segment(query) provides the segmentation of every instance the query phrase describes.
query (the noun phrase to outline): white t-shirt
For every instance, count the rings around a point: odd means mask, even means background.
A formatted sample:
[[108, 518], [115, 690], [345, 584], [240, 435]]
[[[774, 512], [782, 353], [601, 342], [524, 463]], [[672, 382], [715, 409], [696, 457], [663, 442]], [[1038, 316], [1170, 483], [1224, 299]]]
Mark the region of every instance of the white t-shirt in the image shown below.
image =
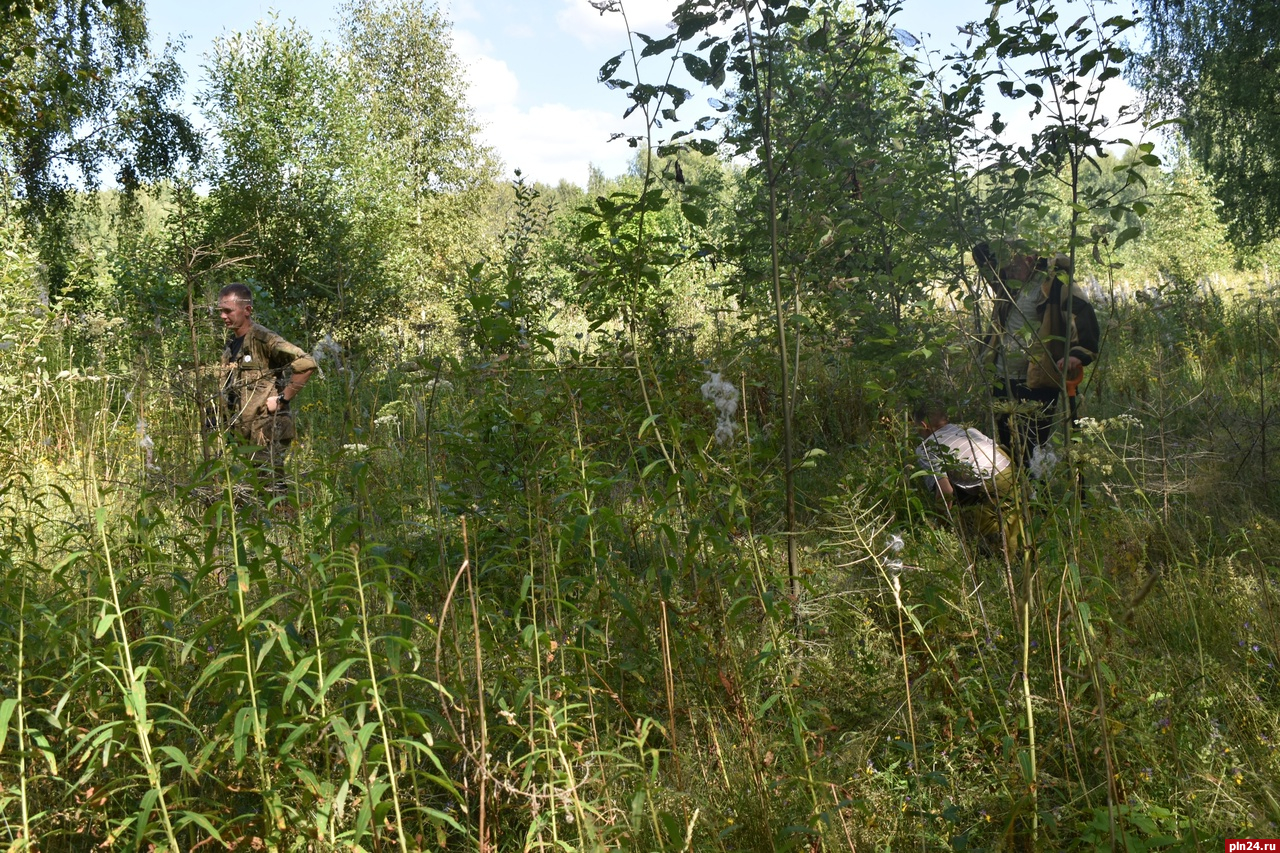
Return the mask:
[[1010, 466], [1011, 460], [998, 446], [995, 441], [974, 428], [965, 428], [949, 423], [937, 429], [917, 447], [917, 455], [922, 469], [928, 472], [925, 485], [934, 488], [939, 477], [946, 476], [954, 486], [961, 488], [974, 488], [993, 478]]

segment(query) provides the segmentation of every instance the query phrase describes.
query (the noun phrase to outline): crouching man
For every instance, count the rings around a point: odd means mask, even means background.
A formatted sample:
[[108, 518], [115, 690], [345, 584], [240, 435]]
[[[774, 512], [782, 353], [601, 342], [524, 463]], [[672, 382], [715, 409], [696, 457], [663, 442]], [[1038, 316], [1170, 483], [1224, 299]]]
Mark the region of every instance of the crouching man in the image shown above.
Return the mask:
[[985, 540], [1003, 550], [1006, 543], [1012, 545], [1017, 522], [1010, 499], [1016, 479], [1011, 459], [996, 442], [975, 428], [967, 428], [951, 423], [945, 407], [935, 402], [926, 402], [916, 407], [912, 415], [921, 441], [916, 450], [925, 485], [944, 505], [948, 514], [960, 521], [962, 528], [971, 519], [976, 532]]
[[221, 357], [222, 382], [221, 395], [230, 431], [256, 448], [251, 456], [272, 491], [283, 490], [284, 456], [296, 432], [289, 404], [318, 367], [312, 357], [274, 332], [253, 321], [252, 295], [246, 284], [234, 283], [221, 289], [218, 306], [221, 319], [230, 336]]

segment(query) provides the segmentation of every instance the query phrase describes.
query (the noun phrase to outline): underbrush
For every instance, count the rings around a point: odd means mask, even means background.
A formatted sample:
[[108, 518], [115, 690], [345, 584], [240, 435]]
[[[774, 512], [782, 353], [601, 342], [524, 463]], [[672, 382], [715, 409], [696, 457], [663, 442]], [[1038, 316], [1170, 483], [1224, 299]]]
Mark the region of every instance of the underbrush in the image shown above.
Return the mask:
[[908, 366], [837, 350], [802, 366], [801, 593], [789, 596], [773, 382], [767, 362], [741, 357], [723, 375], [738, 394], [728, 441], [717, 442], [717, 411], [698, 390], [716, 364], [623, 349], [559, 364], [526, 354], [475, 363], [333, 364], [304, 392], [288, 497], [268, 503], [230, 447], [199, 431], [201, 389], [161, 352], [145, 367], [112, 359], [109, 342], [86, 358], [53, 326], [0, 355], [16, 382], [4, 400], [6, 432], [0, 697], [0, 800], [13, 847], [336, 850], [1211, 849], [1223, 836], [1274, 835], [1280, 818], [1277, 655], [1280, 651], [1266, 384], [1276, 342], [1255, 334], [1271, 306], [1231, 306], [1202, 320], [1119, 311], [1063, 466], [1050, 479], [1023, 483], [1019, 511], [1031, 536], [1007, 557], [955, 531], [902, 475], [913, 454], [899, 392], [872, 394], [872, 380]]

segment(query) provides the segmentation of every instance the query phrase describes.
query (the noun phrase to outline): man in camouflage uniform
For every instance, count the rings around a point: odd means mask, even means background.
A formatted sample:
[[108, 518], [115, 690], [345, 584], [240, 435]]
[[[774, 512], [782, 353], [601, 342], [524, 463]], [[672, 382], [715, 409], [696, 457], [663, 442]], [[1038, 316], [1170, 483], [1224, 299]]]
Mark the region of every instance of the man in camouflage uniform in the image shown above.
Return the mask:
[[296, 432], [289, 404], [318, 367], [312, 357], [277, 334], [252, 320], [252, 295], [247, 285], [236, 283], [224, 287], [219, 294], [218, 308], [223, 323], [231, 335], [221, 356], [221, 394], [229, 429], [245, 441], [257, 447], [250, 457], [264, 473], [269, 470], [274, 477], [272, 488], [279, 489], [283, 481], [284, 456]]

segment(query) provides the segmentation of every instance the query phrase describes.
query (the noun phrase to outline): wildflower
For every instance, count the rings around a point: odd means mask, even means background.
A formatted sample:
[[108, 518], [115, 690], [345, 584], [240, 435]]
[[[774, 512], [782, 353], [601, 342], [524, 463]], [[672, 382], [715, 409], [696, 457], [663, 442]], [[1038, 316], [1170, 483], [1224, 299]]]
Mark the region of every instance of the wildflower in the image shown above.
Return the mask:
[[1122, 428], [1127, 429], [1142, 429], [1142, 422], [1135, 416], [1131, 414], [1125, 413], [1117, 416], [1111, 419], [1113, 423]]
[[512, 726], [516, 725], [516, 717], [509, 709], [500, 709], [497, 713], [507, 724]]
[[731, 444], [738, 429], [735, 417], [739, 397], [738, 390], [730, 383], [723, 380], [720, 372], [711, 372], [708, 381], [703, 383], [700, 390], [703, 398], [713, 403], [717, 411], [717, 421], [714, 437], [717, 444], [723, 447]]
[[904, 547], [904, 541], [901, 536], [897, 534], [893, 534], [890, 538], [887, 547], [889, 551], [895, 554], [900, 553]]
[[368, 450], [368, 446], [364, 444], [344, 444], [341, 449], [346, 453], [353, 455], [358, 455], [362, 454]]
[[388, 426], [399, 423], [401, 418], [412, 414], [412, 408], [402, 400], [394, 400], [381, 407], [374, 421], [375, 425], [382, 426]]
[[1145, 781], [1151, 781], [1153, 777], [1153, 772], [1152, 768], [1148, 767], [1143, 769], [1139, 774], [1140, 778]]

